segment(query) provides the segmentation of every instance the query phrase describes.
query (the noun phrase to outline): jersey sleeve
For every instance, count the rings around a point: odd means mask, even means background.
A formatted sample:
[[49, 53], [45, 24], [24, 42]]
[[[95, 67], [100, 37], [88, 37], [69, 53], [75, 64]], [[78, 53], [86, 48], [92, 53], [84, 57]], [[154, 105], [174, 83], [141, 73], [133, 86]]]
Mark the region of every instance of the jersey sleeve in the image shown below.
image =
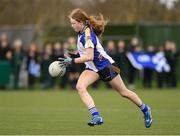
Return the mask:
[[94, 48], [93, 37], [92, 37], [90, 28], [86, 28], [85, 33], [85, 43], [84, 47], [87, 48]]

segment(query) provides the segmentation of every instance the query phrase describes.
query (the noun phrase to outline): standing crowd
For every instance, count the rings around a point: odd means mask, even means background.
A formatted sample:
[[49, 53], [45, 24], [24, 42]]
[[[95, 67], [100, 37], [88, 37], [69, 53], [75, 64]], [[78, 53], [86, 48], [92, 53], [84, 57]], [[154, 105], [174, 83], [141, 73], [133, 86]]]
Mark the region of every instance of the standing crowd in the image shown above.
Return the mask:
[[[23, 88], [28, 88], [32, 89], [36, 87], [40, 83], [41, 87], [45, 89], [52, 88], [57, 85], [62, 89], [68, 86], [75, 88], [76, 83], [80, 74], [84, 68], [84, 64], [78, 65], [74, 65], [67, 68], [67, 71], [63, 78], [53, 78], [49, 75], [48, 71], [48, 67], [51, 62], [56, 60], [60, 57], [64, 57], [64, 53], [70, 52], [77, 53], [76, 46], [76, 39], [73, 37], [68, 37], [66, 41], [62, 42], [57, 41], [53, 43], [47, 42], [43, 45], [43, 49], [39, 50], [38, 46], [35, 42], [31, 42], [28, 46], [23, 45], [22, 39], [15, 39], [11, 45], [7, 35], [8, 34], [4, 33], [0, 35], [0, 63], [6, 61], [10, 63], [11, 70], [10, 77], [10, 81], [9, 86], [14, 89]], [[128, 45], [124, 40], [114, 41], [111, 40], [103, 42], [106, 52], [115, 60], [117, 64], [120, 68], [122, 77], [127, 83], [132, 90], [135, 86], [135, 82], [138, 77], [138, 70], [133, 67], [127, 58], [126, 55], [127, 52], [140, 51], [145, 51], [149, 53], [164, 52], [167, 61], [171, 68], [170, 72], [157, 72], [149, 68], [145, 68], [142, 73], [142, 83], [144, 87], [151, 88], [153, 85], [153, 81], [155, 81], [158, 88], [166, 87], [170, 87], [174, 88], [177, 87], [177, 65], [179, 53], [176, 47], [176, 43], [172, 41], [165, 41], [165, 44], [156, 48], [152, 45], [148, 45], [145, 49], [143, 49], [138, 38], [132, 38]], [[94, 88], [98, 87], [99, 81], [93, 84]], [[0, 88], [2, 89], [7, 87], [1, 85]], [[23, 47], [27, 47], [26, 49]]]

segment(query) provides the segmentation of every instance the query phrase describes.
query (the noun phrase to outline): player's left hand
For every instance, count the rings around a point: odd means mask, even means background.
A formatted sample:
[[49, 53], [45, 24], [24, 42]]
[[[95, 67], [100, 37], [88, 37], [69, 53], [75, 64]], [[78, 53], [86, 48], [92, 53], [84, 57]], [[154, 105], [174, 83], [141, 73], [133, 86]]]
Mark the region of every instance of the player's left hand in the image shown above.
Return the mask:
[[66, 55], [65, 54], [65, 58], [58, 58], [58, 59], [60, 62], [61, 63], [67, 66], [72, 64], [73, 60], [73, 59]]

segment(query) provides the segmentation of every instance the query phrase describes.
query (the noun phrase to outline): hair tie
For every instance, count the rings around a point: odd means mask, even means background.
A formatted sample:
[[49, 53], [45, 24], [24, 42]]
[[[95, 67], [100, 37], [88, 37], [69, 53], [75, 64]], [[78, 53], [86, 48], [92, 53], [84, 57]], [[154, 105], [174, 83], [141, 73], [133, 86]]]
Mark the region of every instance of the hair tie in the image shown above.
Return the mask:
[[89, 20], [86, 20], [85, 23], [86, 25], [90, 25], [90, 24]]

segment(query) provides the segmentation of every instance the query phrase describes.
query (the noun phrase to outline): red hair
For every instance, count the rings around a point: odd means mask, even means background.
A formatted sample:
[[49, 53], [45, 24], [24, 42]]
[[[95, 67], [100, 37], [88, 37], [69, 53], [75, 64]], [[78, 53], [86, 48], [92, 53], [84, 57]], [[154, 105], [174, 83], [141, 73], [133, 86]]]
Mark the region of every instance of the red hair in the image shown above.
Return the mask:
[[86, 25], [87, 25], [92, 28], [95, 33], [97, 36], [101, 36], [104, 31], [105, 26], [107, 23], [107, 22], [104, 18], [102, 14], [100, 14], [97, 16], [90, 16], [84, 11], [80, 9], [75, 9], [72, 11], [71, 12], [69, 16], [69, 18], [75, 19], [76, 21], [81, 22], [81, 21]]

